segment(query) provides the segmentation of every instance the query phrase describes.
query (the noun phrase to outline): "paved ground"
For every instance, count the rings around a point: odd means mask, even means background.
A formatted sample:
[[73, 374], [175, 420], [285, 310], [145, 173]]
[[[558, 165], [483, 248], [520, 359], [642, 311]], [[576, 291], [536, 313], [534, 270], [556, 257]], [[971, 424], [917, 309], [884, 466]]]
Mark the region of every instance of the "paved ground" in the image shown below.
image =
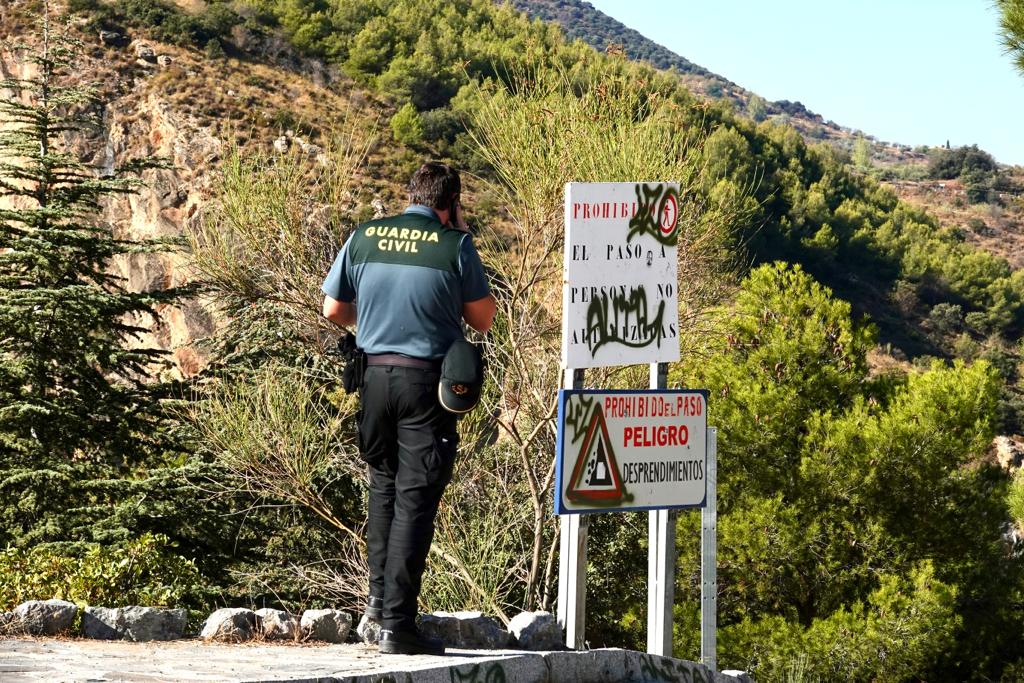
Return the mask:
[[264, 644], [219, 645], [190, 640], [156, 643], [138, 643], [73, 639], [18, 639], [0, 640], [0, 683], [54, 682], [163, 682], [168, 681], [368, 683], [558, 683], [564, 682], [622, 683], [626, 681], [677, 681], [713, 683], [736, 680], [710, 673], [703, 665], [615, 649], [580, 652], [532, 653], [517, 651], [450, 651], [445, 657], [380, 655], [375, 648], [360, 645]]

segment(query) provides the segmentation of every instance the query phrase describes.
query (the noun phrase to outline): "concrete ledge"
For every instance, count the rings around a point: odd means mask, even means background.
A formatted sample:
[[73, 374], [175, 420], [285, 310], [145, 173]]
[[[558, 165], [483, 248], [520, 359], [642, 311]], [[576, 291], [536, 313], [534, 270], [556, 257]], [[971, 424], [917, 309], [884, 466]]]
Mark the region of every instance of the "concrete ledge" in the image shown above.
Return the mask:
[[620, 649], [603, 649], [580, 652], [550, 652], [451, 650], [443, 657], [382, 655], [373, 647], [360, 645], [264, 644], [219, 645], [187, 640], [153, 643], [137, 643], [87, 640], [11, 639], [0, 640], [0, 679], [6, 683], [48, 681], [227, 681], [243, 683], [570, 683], [585, 681], [589, 683], [733, 683], [742, 680], [717, 674], [696, 663]]

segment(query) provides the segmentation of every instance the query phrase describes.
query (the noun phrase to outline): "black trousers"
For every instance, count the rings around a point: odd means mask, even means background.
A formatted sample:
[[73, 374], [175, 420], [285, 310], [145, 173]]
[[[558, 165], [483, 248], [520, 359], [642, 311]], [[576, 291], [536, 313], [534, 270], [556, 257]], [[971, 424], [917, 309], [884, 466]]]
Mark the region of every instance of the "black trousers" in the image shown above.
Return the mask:
[[367, 535], [370, 596], [383, 597], [383, 627], [395, 631], [415, 630], [417, 606], [426, 559], [434, 533], [434, 522], [441, 496], [452, 475], [458, 444], [457, 417], [441, 408], [437, 395], [439, 374], [435, 371], [393, 366], [369, 366], [361, 390], [361, 412], [359, 418], [360, 451], [369, 468], [369, 497]]

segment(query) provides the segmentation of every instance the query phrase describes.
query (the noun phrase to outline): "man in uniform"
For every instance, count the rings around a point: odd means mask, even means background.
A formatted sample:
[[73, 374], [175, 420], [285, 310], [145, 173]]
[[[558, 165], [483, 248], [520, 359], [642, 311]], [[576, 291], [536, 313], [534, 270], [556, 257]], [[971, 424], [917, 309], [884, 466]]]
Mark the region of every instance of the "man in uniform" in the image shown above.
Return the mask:
[[461, 181], [457, 172], [447, 165], [430, 161], [417, 170], [409, 183], [409, 206], [403, 214], [359, 224], [338, 255], [322, 287], [324, 316], [340, 326], [357, 325], [357, 345], [367, 353], [367, 367], [360, 392], [361, 406], [358, 423], [361, 456], [369, 466], [369, 495], [367, 537], [369, 595], [366, 617], [381, 621], [380, 652], [407, 654], [444, 654], [441, 642], [421, 636], [416, 628], [417, 601], [439, 501], [452, 473], [458, 441], [457, 416], [439, 405], [438, 387], [441, 362], [452, 343], [463, 338], [462, 321], [482, 333], [491, 327], [496, 307], [460, 206]]

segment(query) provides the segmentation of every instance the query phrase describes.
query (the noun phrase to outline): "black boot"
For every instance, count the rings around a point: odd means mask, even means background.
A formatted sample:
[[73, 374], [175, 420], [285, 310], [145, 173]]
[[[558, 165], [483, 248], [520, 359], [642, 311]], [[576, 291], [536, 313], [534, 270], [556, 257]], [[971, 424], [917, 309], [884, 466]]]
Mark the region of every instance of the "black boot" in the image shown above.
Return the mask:
[[378, 621], [381, 621], [383, 617], [383, 598], [379, 597], [370, 596], [367, 601], [367, 605], [364, 613], [367, 618]]
[[379, 642], [379, 651], [384, 654], [397, 654], [414, 655], [418, 654], [437, 655], [442, 655], [446, 652], [443, 642], [439, 639], [424, 636], [415, 631], [393, 631], [385, 629], [381, 631], [381, 638]]

